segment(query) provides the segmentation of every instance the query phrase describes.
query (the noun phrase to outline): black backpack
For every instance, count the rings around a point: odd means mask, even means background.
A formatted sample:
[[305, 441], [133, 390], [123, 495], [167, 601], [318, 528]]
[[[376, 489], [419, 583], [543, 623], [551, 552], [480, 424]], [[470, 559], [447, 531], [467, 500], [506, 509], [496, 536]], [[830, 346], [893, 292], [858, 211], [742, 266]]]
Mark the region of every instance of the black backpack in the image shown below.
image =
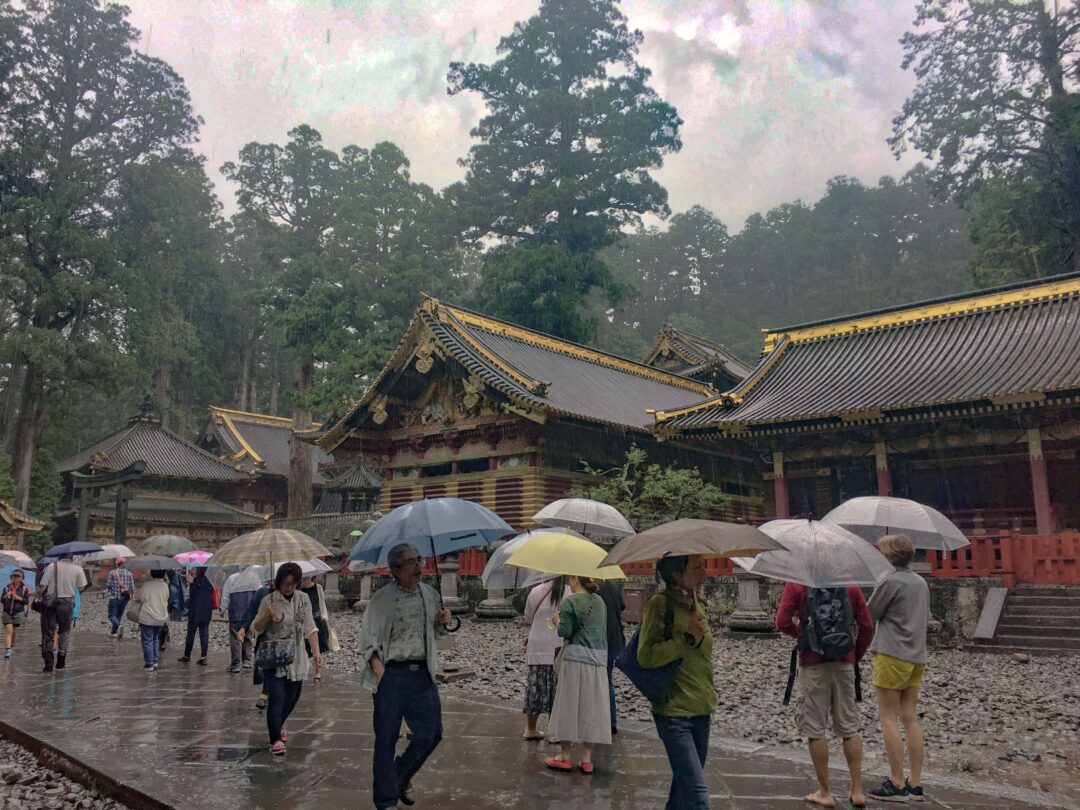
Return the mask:
[[[783, 700], [784, 706], [789, 704], [795, 682], [799, 650], [810, 650], [820, 655], [824, 661], [836, 661], [856, 649], [856, 631], [851, 603], [845, 587], [831, 588], [807, 588], [807, 626], [791, 653], [788, 679]], [[854, 669], [856, 701], [862, 702], [860, 663], [855, 661]]]
[[808, 626], [800, 641], [808, 649], [822, 656], [824, 661], [837, 661], [855, 649], [855, 630], [852, 609], [845, 587], [836, 588], [809, 588], [807, 593], [808, 605]]

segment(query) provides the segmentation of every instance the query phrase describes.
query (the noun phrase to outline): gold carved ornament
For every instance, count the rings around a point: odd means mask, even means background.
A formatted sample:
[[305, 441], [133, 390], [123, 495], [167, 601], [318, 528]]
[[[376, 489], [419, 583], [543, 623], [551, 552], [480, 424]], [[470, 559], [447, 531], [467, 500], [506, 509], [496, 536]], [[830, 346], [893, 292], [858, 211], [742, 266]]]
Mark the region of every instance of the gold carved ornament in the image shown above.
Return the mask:
[[462, 382], [464, 391], [463, 402], [466, 408], [470, 410], [475, 408], [481, 402], [481, 392], [485, 386], [483, 382], [477, 375], [473, 374]]
[[380, 425], [384, 424], [388, 420], [387, 401], [387, 395], [379, 395], [371, 402], [370, 408], [372, 415], [372, 419], [375, 424]]
[[434, 362], [435, 345], [433, 339], [429, 338], [418, 346], [416, 353], [415, 369], [422, 374], [426, 374], [432, 369]]

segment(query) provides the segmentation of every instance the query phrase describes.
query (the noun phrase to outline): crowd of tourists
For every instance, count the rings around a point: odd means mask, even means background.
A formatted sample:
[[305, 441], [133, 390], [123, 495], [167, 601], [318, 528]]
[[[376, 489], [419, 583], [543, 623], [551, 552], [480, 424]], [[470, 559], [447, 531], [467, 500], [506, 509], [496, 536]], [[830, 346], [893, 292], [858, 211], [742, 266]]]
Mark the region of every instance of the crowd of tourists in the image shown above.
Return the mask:
[[[713, 681], [713, 637], [699, 593], [705, 578], [704, 560], [697, 556], [665, 556], [655, 566], [664, 588], [646, 604], [639, 629], [625, 650], [622, 594], [614, 584], [575, 576], [554, 578], [533, 587], [525, 604], [527, 669], [523, 739], [557, 742], [560, 753], [545, 757], [547, 768], [593, 775], [595, 745], [610, 745], [618, 730], [612, 667], [629, 665], [672, 674], [667, 690], [652, 703], [652, 715], [672, 771], [667, 810], [696, 810], [710, 806], [705, 770], [712, 716], [718, 703]], [[819, 786], [805, 801], [821, 807], [835, 806], [829, 771], [829, 730], [840, 737], [850, 776], [849, 803], [862, 808], [868, 797], [885, 801], [922, 800], [923, 738], [918, 716], [919, 685], [927, 662], [928, 587], [909, 567], [915, 551], [907, 536], [890, 534], [877, 545], [896, 570], [866, 600], [859, 588], [816, 589], [786, 583], [776, 616], [776, 629], [798, 640], [791, 670], [798, 683], [793, 722], [808, 746]], [[187, 630], [181, 663], [190, 663], [198, 636], [200, 665], [208, 664], [208, 627], [216, 609], [229, 617], [230, 673], [250, 669], [261, 692], [256, 707], [265, 710], [270, 750], [276, 757], [287, 753], [286, 725], [310, 673], [318, 681], [332, 636], [323, 588], [295, 563], [282, 564], [258, 591], [234, 591], [235, 574], [222, 587], [220, 602], [203, 568], [186, 575], [156, 570], [139, 588], [121, 558], [105, 580], [112, 636], [123, 637], [125, 617], [139, 625], [144, 671], [153, 675], [168, 641], [168, 623], [186, 614]], [[373, 798], [377, 809], [417, 803], [413, 780], [442, 739], [443, 727], [437, 682], [437, 642], [452, 621], [436, 590], [422, 581], [422, 557], [415, 547], [402, 543], [389, 551], [388, 562], [393, 581], [375, 593], [367, 608], [361, 633], [362, 684], [374, 692]], [[40, 599], [43, 671], [65, 668], [77, 594], [88, 585], [84, 570], [67, 557], [47, 566], [35, 593], [16, 572], [0, 593], [6, 657], [11, 656], [28, 607]], [[874, 651], [873, 679], [890, 773], [878, 789], [863, 790], [859, 660]], [[410, 733], [408, 747], [396, 756], [403, 723]], [[541, 715], [549, 716], [546, 733], [538, 728]]]

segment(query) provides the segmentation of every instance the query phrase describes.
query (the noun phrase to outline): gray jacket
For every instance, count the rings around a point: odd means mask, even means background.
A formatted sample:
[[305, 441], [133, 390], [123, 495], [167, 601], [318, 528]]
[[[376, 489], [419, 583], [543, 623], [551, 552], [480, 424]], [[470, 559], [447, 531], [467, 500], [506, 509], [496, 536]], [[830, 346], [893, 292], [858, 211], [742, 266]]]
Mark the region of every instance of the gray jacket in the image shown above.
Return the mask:
[[905, 566], [896, 568], [874, 591], [868, 602], [869, 612], [877, 625], [870, 651], [880, 653], [911, 663], [924, 664], [928, 662], [927, 641], [927, 629], [929, 618], [929, 590], [925, 579]]
[[[376, 691], [377, 683], [369, 662], [376, 653], [385, 663], [394, 617], [396, 600], [401, 588], [394, 581], [378, 589], [370, 601], [364, 615], [361, 631], [361, 656], [366, 665], [361, 673], [361, 685], [372, 691]], [[436, 639], [447, 634], [442, 628], [437, 630], [434, 623], [436, 613], [440, 610], [441, 598], [437, 590], [424, 583], [420, 584], [426, 622], [425, 644], [427, 653], [427, 668], [434, 683], [437, 670], [437, 650]]]

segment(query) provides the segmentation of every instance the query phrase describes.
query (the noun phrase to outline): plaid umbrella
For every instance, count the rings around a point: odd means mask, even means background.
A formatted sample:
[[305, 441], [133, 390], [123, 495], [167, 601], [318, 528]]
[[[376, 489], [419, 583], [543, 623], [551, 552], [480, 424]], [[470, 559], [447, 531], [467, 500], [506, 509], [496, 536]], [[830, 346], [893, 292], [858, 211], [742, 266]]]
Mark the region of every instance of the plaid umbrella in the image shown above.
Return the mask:
[[266, 528], [242, 535], [227, 543], [210, 559], [210, 565], [226, 566], [231, 565], [272, 564], [276, 561], [301, 560], [330, 555], [329, 550], [313, 538], [301, 532], [288, 529]]

